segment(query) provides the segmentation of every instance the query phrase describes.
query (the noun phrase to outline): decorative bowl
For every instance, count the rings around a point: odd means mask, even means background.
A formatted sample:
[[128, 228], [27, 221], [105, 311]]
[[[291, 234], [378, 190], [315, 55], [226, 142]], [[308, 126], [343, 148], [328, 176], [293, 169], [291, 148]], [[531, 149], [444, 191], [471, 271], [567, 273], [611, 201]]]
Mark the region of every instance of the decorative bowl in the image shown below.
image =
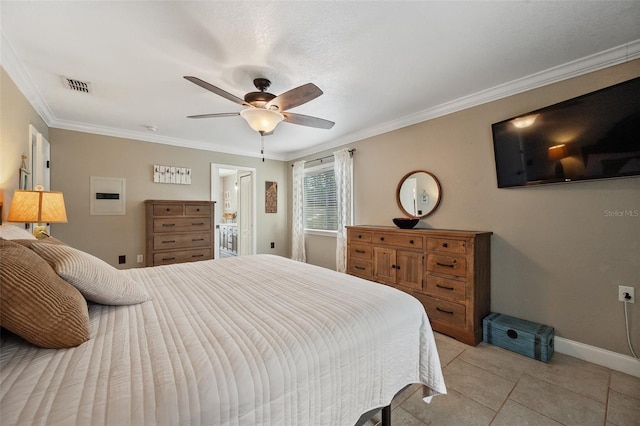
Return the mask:
[[410, 229], [416, 226], [420, 219], [416, 218], [393, 218], [393, 223], [398, 227], [402, 229]]

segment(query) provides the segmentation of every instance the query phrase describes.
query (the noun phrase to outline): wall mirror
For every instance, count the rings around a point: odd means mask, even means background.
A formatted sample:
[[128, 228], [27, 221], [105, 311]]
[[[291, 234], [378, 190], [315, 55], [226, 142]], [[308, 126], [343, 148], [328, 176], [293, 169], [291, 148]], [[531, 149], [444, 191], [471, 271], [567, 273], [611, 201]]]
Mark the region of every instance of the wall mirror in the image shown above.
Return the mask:
[[436, 177], [429, 172], [422, 170], [415, 170], [406, 174], [400, 181], [397, 187], [396, 195], [397, 203], [402, 212], [409, 217], [414, 218], [423, 218], [434, 212], [439, 205], [442, 193], [440, 184]]

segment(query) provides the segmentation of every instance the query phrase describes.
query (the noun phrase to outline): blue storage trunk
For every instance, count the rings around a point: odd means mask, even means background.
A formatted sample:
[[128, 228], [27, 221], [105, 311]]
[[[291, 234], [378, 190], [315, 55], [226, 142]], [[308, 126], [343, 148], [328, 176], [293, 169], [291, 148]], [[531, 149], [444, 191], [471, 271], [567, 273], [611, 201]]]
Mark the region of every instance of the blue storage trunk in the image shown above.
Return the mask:
[[554, 350], [554, 328], [549, 326], [497, 313], [491, 313], [483, 319], [483, 341], [546, 363], [552, 357]]

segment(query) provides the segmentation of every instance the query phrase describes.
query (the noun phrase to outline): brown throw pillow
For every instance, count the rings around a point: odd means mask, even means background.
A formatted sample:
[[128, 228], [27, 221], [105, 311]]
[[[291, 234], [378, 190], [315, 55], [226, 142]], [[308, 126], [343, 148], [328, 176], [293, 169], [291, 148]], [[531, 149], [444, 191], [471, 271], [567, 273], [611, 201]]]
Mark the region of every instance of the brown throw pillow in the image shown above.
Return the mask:
[[89, 316], [86, 302], [79, 291], [59, 277], [47, 262], [34, 252], [23, 246], [0, 238], [0, 325], [31, 343], [44, 348], [65, 348], [77, 346], [89, 339]]

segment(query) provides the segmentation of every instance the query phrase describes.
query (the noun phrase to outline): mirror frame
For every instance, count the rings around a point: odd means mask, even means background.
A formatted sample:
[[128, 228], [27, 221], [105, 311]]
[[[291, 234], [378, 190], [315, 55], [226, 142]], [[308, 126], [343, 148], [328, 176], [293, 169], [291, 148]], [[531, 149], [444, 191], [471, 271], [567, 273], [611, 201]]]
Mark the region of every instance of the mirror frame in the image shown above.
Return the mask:
[[[401, 211], [408, 217], [421, 219], [426, 217], [432, 214], [438, 207], [441, 201], [442, 197], [442, 188], [437, 178], [431, 173], [425, 170], [413, 170], [403, 176], [403, 177], [398, 184], [396, 190], [396, 198], [397, 204]], [[438, 189], [438, 197], [436, 201], [434, 207], [425, 214], [418, 216], [410, 214], [404, 207], [401, 202], [400, 197], [400, 192], [401, 188], [405, 181], [416, 173], [424, 173], [431, 177], [436, 184]]]

